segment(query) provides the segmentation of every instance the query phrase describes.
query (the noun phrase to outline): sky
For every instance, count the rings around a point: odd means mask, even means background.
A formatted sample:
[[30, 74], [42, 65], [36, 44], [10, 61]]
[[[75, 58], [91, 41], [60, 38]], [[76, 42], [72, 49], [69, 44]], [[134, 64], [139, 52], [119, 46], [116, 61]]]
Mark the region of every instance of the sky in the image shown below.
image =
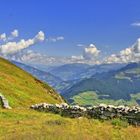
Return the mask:
[[[89, 61], [89, 59], [93, 61], [97, 61], [98, 54], [101, 54], [100, 58], [113, 55], [121, 55], [120, 51], [124, 50], [132, 46], [137, 40], [140, 36], [140, 7], [139, 9], [140, 1], [138, 0], [74, 0], [1, 0], [0, 5], [0, 34], [5, 33], [11, 39], [5, 39], [1, 44], [5, 44], [9, 41], [11, 42], [16, 41], [17, 44], [12, 46], [17, 48], [20, 44], [20, 47], [23, 42], [17, 43], [17, 42], [24, 38], [24, 40], [33, 39], [30, 45], [26, 44], [23, 48], [17, 49], [19, 54], [23, 49], [30, 50], [44, 55], [56, 57], [58, 56], [63, 57], [71, 57], [74, 59], [76, 58]], [[44, 38], [43, 40], [36, 41], [36, 36], [39, 32], [43, 32]], [[12, 32], [18, 31], [18, 36], [12, 36]], [[3, 48], [7, 48], [7, 45], [2, 47]], [[91, 49], [86, 49], [89, 47]], [[2, 52], [6, 52], [2, 50]]]

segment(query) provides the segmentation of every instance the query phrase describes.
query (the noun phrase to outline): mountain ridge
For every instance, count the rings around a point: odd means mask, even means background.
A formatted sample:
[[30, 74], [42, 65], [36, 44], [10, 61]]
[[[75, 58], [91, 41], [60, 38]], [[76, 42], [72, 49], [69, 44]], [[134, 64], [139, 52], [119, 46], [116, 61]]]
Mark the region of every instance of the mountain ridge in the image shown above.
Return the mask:
[[[96, 91], [98, 95], [109, 95], [105, 97], [109, 99], [119, 100], [121, 99], [126, 100], [130, 100], [131, 98], [131, 94], [136, 94], [140, 92], [140, 66], [139, 64], [135, 65], [131, 64], [129, 64], [126, 66], [118, 70], [97, 74], [90, 78], [86, 78], [78, 83], [77, 83], [67, 90], [62, 93], [63, 96], [68, 100], [74, 96], [80, 93], [88, 91]], [[129, 68], [133, 66], [133, 68]], [[138, 98], [139, 100], [139, 97]]]

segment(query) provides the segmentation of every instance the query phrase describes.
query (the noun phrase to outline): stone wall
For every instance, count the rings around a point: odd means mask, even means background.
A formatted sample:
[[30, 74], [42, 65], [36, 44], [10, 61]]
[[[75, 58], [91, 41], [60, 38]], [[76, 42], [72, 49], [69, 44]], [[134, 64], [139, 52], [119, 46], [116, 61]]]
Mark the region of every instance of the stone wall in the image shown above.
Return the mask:
[[62, 115], [60, 116], [72, 117], [70, 118], [85, 117], [98, 119], [107, 120], [115, 118], [118, 118], [127, 120], [130, 124], [139, 125], [140, 125], [140, 107], [135, 106], [131, 107], [125, 106], [115, 106], [111, 105], [101, 104], [98, 106], [87, 107], [83, 107], [76, 105], [75, 105], [72, 106], [65, 103], [59, 104], [52, 105], [54, 104], [41, 103], [41, 104], [32, 105], [31, 108], [35, 110], [46, 112], [50, 112], [58, 114]]

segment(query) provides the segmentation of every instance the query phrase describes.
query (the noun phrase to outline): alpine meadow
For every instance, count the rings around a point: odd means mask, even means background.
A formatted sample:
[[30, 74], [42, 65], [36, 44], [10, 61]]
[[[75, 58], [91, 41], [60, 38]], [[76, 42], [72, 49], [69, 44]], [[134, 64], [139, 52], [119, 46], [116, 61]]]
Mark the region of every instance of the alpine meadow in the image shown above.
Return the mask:
[[140, 0], [110, 0], [106, 1], [96, 0], [73, 0], [69, 1], [61, 0], [19, 0], [1, 0], [0, 5], [0, 98], [0, 140], [140, 140], [140, 13]]

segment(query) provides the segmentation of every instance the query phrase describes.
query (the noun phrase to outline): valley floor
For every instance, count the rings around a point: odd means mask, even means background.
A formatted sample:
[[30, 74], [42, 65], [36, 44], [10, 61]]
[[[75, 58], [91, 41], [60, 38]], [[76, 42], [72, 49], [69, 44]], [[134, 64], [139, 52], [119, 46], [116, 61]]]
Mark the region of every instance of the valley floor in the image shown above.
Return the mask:
[[111, 121], [106, 121], [102, 122], [98, 120], [83, 118], [73, 119], [61, 117], [61, 116], [48, 113], [38, 112], [33, 110], [27, 109], [16, 109], [8, 110], [0, 109], [0, 140], [140, 140], [140, 127], [129, 126], [121, 125], [113, 125]]

